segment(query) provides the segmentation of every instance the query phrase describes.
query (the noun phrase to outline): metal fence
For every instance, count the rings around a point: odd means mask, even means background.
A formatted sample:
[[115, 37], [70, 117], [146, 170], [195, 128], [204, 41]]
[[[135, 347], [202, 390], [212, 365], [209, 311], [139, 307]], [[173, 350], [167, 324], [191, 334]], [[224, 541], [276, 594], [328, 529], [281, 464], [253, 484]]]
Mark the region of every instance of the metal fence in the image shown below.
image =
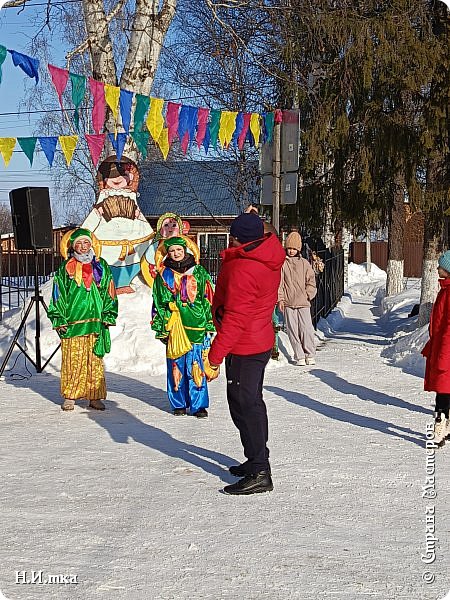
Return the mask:
[[326, 318], [328, 315], [338, 303], [342, 297], [344, 292], [344, 254], [343, 250], [331, 250], [331, 251], [316, 252], [324, 262], [324, 270], [320, 273], [316, 273], [317, 294], [311, 303], [311, 314], [315, 329], [320, 318]]

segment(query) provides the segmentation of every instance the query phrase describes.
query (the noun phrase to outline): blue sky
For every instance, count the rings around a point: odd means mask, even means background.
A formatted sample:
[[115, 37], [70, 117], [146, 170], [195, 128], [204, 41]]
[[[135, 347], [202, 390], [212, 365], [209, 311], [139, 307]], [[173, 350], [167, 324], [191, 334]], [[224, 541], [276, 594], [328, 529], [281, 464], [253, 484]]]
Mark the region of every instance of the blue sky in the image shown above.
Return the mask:
[[[3, 65], [3, 76], [0, 88], [0, 137], [26, 137], [35, 135], [35, 125], [38, 114], [26, 114], [27, 109], [22, 105], [30, 91], [30, 80], [19, 68], [14, 66], [9, 53]], [[52, 188], [52, 184], [48, 164], [42, 152], [36, 153], [31, 169], [27, 158], [17, 145], [8, 167], [5, 168], [3, 160], [0, 156], [0, 202], [9, 203], [9, 191], [15, 188], [27, 186], [42, 186]], [[0, 43], [9, 49], [13, 49], [27, 54], [27, 48], [32, 34], [36, 32], [36, 11], [46, 8], [42, 6], [38, 8], [28, 8], [20, 13], [18, 8], [10, 9], [0, 9]], [[55, 54], [63, 56], [63, 49], [56, 48]]]

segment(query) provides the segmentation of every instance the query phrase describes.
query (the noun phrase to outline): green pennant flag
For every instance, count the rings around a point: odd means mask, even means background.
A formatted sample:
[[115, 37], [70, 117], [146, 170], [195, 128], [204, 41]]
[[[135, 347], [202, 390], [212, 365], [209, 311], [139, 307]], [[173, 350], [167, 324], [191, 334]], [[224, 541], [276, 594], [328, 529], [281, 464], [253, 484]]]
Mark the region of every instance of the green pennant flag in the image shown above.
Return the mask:
[[30, 161], [30, 167], [33, 163], [34, 154], [37, 138], [35, 137], [26, 137], [22, 138], [16, 138], [21, 148]]
[[136, 103], [134, 115], [134, 130], [139, 132], [143, 129], [145, 116], [148, 110], [150, 103], [150, 97], [139, 94], [136, 94]]
[[69, 73], [72, 87], [72, 101], [75, 107], [74, 119], [75, 125], [78, 131], [79, 125], [79, 113], [78, 109], [82, 102], [84, 98], [86, 89], [86, 78], [87, 77], [72, 73]]
[[139, 151], [142, 155], [144, 159], [147, 157], [147, 148], [149, 140], [150, 135], [148, 131], [144, 130], [140, 131], [134, 131], [130, 134], [135, 143]]
[[212, 146], [216, 149], [217, 147], [217, 143], [220, 125], [221, 111], [216, 109], [212, 109], [210, 115], [209, 131], [210, 133], [210, 142]]
[[1, 45], [0, 46], [0, 84], [2, 81], [2, 66], [6, 58], [7, 54], [7, 48]]

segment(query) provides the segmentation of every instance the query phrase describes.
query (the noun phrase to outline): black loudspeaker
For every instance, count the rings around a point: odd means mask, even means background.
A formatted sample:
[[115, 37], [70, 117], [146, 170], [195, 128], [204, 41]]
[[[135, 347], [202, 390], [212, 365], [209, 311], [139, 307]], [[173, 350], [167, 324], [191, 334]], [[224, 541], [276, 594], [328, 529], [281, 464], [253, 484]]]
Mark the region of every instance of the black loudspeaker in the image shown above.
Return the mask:
[[25, 187], [10, 191], [9, 195], [11, 207], [11, 212], [16, 248], [22, 250], [30, 250], [53, 247], [52, 220], [50, 204], [49, 189], [45, 187]]

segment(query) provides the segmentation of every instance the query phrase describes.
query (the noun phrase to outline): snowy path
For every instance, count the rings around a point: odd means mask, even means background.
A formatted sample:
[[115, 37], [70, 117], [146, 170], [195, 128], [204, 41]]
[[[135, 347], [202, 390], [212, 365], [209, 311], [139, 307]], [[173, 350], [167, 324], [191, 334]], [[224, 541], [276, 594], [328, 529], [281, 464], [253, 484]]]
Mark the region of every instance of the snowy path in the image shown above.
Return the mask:
[[[375, 316], [371, 298], [356, 297], [341, 327], [318, 351], [316, 367], [271, 366], [266, 375], [265, 394], [269, 412], [271, 456], [275, 490], [269, 494], [235, 498], [218, 493], [223, 484], [235, 480], [227, 473], [227, 466], [242, 458], [238, 435], [227, 413], [224, 376], [212, 385], [210, 419], [174, 418], [167, 410], [163, 376], [119, 374], [109, 376], [108, 410], [100, 415], [77, 405], [74, 415], [61, 412], [58, 377], [45, 373], [24, 381], [0, 382], [2, 425], [0, 436], [1, 507], [0, 588], [8, 599], [202, 600], [237, 599], [312, 600], [324, 598], [350, 600], [361, 598], [432, 600], [443, 597], [450, 588], [449, 564], [450, 536], [447, 514], [450, 499], [447, 448], [436, 453], [437, 500], [424, 500], [421, 488], [425, 480], [424, 425], [431, 420], [428, 396], [422, 392], [422, 380], [388, 364], [379, 354], [389, 342]], [[425, 506], [436, 506], [437, 559], [428, 569], [437, 576], [434, 585], [421, 582], [426, 567], [420, 557], [425, 548]], [[78, 585], [15, 585], [15, 572], [78, 575]]]

